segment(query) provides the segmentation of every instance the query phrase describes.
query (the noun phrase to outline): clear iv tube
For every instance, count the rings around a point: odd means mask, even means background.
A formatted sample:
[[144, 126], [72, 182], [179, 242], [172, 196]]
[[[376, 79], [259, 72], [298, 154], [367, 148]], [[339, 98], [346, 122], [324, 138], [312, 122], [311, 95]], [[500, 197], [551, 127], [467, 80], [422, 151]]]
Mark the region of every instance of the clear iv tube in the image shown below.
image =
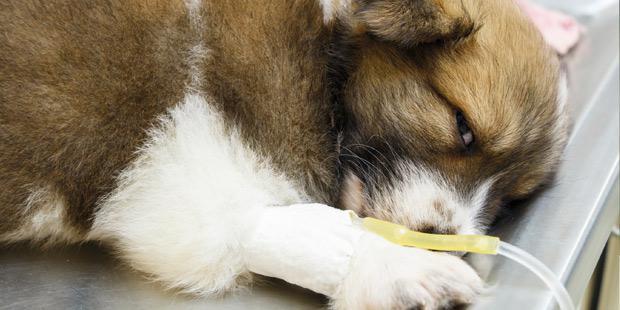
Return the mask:
[[561, 310], [574, 310], [574, 306], [568, 293], [561, 282], [556, 278], [555, 274], [542, 263], [530, 254], [523, 250], [506, 242], [500, 241], [497, 253], [510, 259], [526, 267], [534, 273], [550, 288], [558, 303]]
[[404, 226], [368, 217], [361, 219], [351, 212], [351, 218], [353, 222], [361, 225], [366, 229], [394, 243], [404, 246], [410, 246], [427, 249], [445, 251], [460, 251], [484, 254], [499, 254], [508, 258], [524, 266], [534, 273], [549, 287], [558, 303], [561, 310], [574, 310], [574, 306], [571, 299], [563, 285], [556, 277], [554, 273], [532, 255], [519, 248], [505, 242], [501, 241], [497, 237], [478, 235], [442, 235], [423, 233], [409, 230]]

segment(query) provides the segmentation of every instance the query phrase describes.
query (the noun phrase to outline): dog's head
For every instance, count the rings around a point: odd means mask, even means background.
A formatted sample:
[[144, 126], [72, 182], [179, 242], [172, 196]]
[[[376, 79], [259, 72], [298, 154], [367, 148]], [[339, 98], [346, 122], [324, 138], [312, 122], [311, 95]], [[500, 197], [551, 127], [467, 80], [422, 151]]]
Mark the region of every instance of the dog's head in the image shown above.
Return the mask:
[[511, 1], [492, 1], [353, 0], [350, 14], [342, 17], [336, 44], [353, 62], [346, 64], [347, 74], [341, 78], [338, 97], [345, 111], [344, 136], [341, 146], [343, 167], [342, 206], [362, 214], [405, 224], [416, 230], [439, 233], [482, 233], [505, 202], [526, 197], [547, 183], [556, 168], [566, 141], [566, 122], [564, 114], [565, 87], [557, 57], [545, 44], [537, 31]]

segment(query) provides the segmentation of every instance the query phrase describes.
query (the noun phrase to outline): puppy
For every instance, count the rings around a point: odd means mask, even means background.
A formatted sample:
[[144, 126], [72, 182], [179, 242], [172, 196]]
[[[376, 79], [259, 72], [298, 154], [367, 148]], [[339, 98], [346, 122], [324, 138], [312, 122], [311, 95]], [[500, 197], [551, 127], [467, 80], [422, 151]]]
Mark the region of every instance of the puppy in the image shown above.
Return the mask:
[[[22, 241], [50, 244], [99, 241], [116, 248], [127, 263], [169, 287], [205, 296], [229, 291], [252, 281], [242, 244], [252, 232], [261, 209], [300, 203], [319, 202], [408, 225], [415, 230], [444, 233], [482, 233], [504, 203], [525, 197], [546, 183], [557, 165], [565, 139], [563, 87], [557, 59], [511, 1], [349, 0], [258, 0], [247, 3], [207, 0], [57, 1], [9, 0], [0, 5], [0, 210], [0, 240], [6, 243]], [[413, 249], [409, 252], [390, 244], [371, 242], [361, 249], [349, 275], [331, 299], [334, 309], [438, 308], [471, 302], [481, 283], [469, 266], [454, 256]]]

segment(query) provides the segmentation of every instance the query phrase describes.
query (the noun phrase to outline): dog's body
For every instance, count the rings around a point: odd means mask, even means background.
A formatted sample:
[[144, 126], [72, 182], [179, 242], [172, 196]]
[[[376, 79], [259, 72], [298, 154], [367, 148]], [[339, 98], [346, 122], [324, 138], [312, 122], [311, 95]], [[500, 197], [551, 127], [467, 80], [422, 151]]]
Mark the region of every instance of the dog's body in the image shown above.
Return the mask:
[[[241, 4], [236, 1], [180, 0], [136, 1], [15, 1], [0, 4], [0, 219], [0, 241], [9, 242], [31, 240], [44, 243], [102, 241], [113, 245], [130, 264], [172, 287], [203, 294], [227, 291], [250, 279], [239, 241], [252, 232], [257, 209], [312, 201], [346, 207], [362, 213], [407, 224], [416, 229], [463, 233], [483, 231], [504, 198], [522, 198], [542, 184], [553, 170], [563, 145], [562, 105], [557, 103], [558, 65], [511, 3], [495, 1], [480, 5], [466, 1], [466, 7], [422, 1], [370, 1], [264, 0]], [[381, 269], [382, 263], [398, 260], [390, 254], [400, 250], [388, 247], [383, 253], [366, 253], [333, 303], [338, 308], [431, 306], [469, 302], [480, 284], [468, 266], [457, 258], [424, 251], [408, 254], [414, 265]], [[494, 39], [501, 20], [516, 28], [500, 42]], [[480, 25], [475, 22], [490, 10], [499, 15]], [[411, 25], [399, 21], [413, 15]]]

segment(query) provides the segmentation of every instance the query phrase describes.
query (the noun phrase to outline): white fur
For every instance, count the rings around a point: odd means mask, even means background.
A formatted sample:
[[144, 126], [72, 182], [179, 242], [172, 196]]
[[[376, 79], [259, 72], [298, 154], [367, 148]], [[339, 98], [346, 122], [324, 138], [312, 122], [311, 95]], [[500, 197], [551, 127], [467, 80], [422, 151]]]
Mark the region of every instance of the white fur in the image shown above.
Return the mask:
[[203, 43], [200, 41], [194, 44], [188, 53], [190, 53], [189, 57], [187, 61], [190, 68], [190, 76], [189, 85], [187, 85], [189, 92], [194, 93], [201, 93], [201, 85], [203, 85], [204, 78], [202, 70], [200, 70], [200, 66], [209, 55], [209, 50], [205, 48]]
[[[489, 192], [494, 184], [497, 177], [492, 177], [478, 183], [475, 191], [474, 191], [469, 199], [465, 198], [464, 202], [460, 209], [466, 209], [464, 210], [460, 210], [455, 214], [459, 215], [455, 219], [454, 225], [460, 226], [462, 228], [457, 232], [460, 234], [485, 234], [489, 225], [488, 218], [481, 216], [484, 211], [485, 206], [487, 205]], [[460, 216], [462, 213], [464, 217]]]
[[204, 63], [204, 61], [208, 56], [208, 49], [205, 47], [203, 38], [204, 26], [203, 14], [201, 13], [202, 1], [200, 0], [185, 0], [186, 7], [187, 9], [191, 27], [194, 32], [195, 37], [195, 41], [189, 52], [189, 56], [187, 62], [190, 72], [190, 78], [189, 85], [186, 86], [189, 92], [196, 93], [200, 93], [204, 79], [203, 72], [201, 68]]
[[568, 100], [568, 81], [566, 72], [562, 72], [561, 71], [560, 76], [558, 83], [558, 99], [557, 101], [559, 109], [558, 110], [563, 113], [566, 109]]
[[566, 72], [562, 71], [558, 82], [558, 86], [557, 104], [558, 108], [556, 113], [558, 115], [553, 127], [552, 134], [556, 136], [555, 141], [560, 142], [564, 142], [569, 121], [568, 112], [568, 95], [568, 80]]
[[474, 270], [458, 257], [443, 253], [437, 253], [419, 249], [397, 246], [371, 234], [365, 234], [359, 241], [356, 254], [352, 262], [350, 272], [332, 301], [332, 309], [442, 309], [449, 305], [471, 302], [482, 289], [482, 282]]
[[318, 0], [322, 8], [323, 12], [323, 19], [325, 24], [329, 23], [350, 8], [351, 4], [351, 0]]
[[240, 240], [252, 229], [261, 206], [290, 204], [303, 201], [302, 196], [285, 177], [274, 172], [268, 161], [257, 156], [255, 152], [245, 147], [237, 131], [226, 127], [221, 117], [201, 96], [188, 94], [183, 103], [171, 111], [158, 128], [151, 130], [149, 143], [144, 146], [138, 159], [121, 175], [118, 188], [105, 200], [96, 216], [90, 239], [111, 240], [117, 245], [121, 253], [135, 268], [146, 272], [170, 286], [201, 294], [218, 293], [236, 287], [240, 280], [248, 280], [249, 274], [242, 257]]
[[27, 240], [38, 242], [51, 243], [67, 242], [67, 243], [80, 241], [80, 236], [77, 231], [65, 222], [66, 214], [66, 206], [61, 196], [51, 186], [33, 187], [22, 211], [24, 217], [24, 221], [20, 228], [15, 231], [0, 236], [0, 242], [13, 242]]
[[[468, 197], [463, 197], [438, 174], [425, 169], [416, 168], [413, 164], [407, 164], [400, 168], [402, 176], [393, 187], [387, 187], [378, 194], [377, 203], [380, 207], [377, 215], [386, 218], [392, 218], [396, 221], [408, 224], [412, 227], [418, 227], [431, 226], [441, 228], [454, 228], [458, 234], [477, 234], [483, 232], [486, 227], [479, 220], [479, 213], [486, 203], [488, 193], [493, 183], [492, 178], [479, 184], [475, 192]], [[442, 206], [439, 210], [433, 207], [436, 202]]]
[[185, 0], [185, 4], [187, 9], [190, 14], [194, 14], [198, 12], [201, 7], [202, 3], [202, 0]]

